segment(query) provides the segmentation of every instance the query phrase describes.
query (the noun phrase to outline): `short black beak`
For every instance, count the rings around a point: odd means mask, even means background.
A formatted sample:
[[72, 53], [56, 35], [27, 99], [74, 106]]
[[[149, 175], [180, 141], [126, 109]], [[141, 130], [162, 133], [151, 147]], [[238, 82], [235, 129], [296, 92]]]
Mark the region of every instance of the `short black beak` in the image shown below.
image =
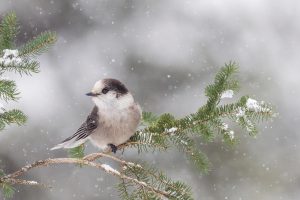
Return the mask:
[[90, 92], [85, 94], [88, 96], [94, 96], [92, 97], [98, 96], [98, 94]]

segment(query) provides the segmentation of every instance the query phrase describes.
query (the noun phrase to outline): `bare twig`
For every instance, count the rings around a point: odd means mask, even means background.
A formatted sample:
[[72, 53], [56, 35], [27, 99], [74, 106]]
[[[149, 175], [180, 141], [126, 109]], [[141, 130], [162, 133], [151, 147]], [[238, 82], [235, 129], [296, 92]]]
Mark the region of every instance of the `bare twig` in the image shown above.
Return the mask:
[[72, 158], [51, 158], [37, 161], [31, 164], [27, 165], [16, 171], [10, 174], [0, 177], [0, 183], [8, 183], [14, 185], [14, 184], [29, 185], [39, 185], [46, 186], [42, 184], [35, 181], [31, 181], [18, 179], [18, 177], [35, 168], [44, 167], [52, 165], [67, 164], [79, 164], [88, 166], [103, 170], [105, 172], [120, 178], [120, 179], [130, 181], [138, 186], [164, 197], [169, 197], [169, 193], [155, 188], [135, 178], [126, 175], [104, 164], [92, 162], [101, 157], [108, 158], [117, 162], [121, 165], [134, 166], [140, 166], [130, 162], [128, 162], [107, 153], [100, 152], [98, 153], [93, 153], [86, 156], [82, 159]]
[[38, 181], [31, 181], [19, 179], [13, 178], [3, 178], [3, 182], [10, 183], [10, 184], [14, 184], [29, 185], [38, 185], [38, 186], [42, 185], [46, 187], [46, 186], [42, 184], [37, 182]]

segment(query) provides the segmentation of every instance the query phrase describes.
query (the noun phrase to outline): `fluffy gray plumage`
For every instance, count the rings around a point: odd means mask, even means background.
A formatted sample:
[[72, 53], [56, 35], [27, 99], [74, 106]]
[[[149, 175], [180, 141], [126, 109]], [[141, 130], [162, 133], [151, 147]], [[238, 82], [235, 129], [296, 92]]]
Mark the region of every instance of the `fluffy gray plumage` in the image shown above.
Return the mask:
[[51, 149], [52, 150], [62, 148], [73, 148], [78, 146], [89, 140], [96, 146], [102, 149], [106, 149], [109, 145], [115, 151], [115, 147], [127, 141], [135, 132], [140, 122], [141, 116], [141, 108], [134, 100], [131, 94], [121, 82], [115, 79], [104, 79], [95, 83], [95, 84], [91, 92], [86, 95], [91, 96], [95, 105], [92, 111], [88, 116], [86, 120], [75, 133]]

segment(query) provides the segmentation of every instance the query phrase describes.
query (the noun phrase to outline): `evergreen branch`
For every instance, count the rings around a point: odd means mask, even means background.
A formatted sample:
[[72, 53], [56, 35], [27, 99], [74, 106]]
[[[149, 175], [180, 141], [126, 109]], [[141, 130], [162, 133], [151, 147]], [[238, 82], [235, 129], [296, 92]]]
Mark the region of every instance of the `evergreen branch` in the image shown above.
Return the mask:
[[[182, 183], [177, 181], [175, 182], [168, 178], [161, 172], [151, 167], [147, 167], [139, 165], [129, 163], [125, 168], [123, 167], [125, 174], [132, 176], [134, 176], [138, 179], [141, 180], [147, 184], [153, 185], [155, 187], [168, 193], [168, 199], [182, 199], [187, 200], [192, 199], [191, 189], [189, 187]], [[145, 196], [149, 197], [150, 196], [160, 198], [154, 194], [148, 193], [142, 190], [144, 188], [138, 188], [136, 192], [139, 196], [139, 194], [143, 194], [143, 198]]]
[[237, 65], [233, 62], [228, 63], [230, 64], [225, 64], [225, 66], [221, 68], [219, 72], [216, 74], [214, 83], [210, 85], [206, 86], [205, 93], [208, 98], [208, 100], [206, 106], [206, 110], [208, 111], [212, 111], [220, 101], [221, 96], [224, 91], [229, 89], [233, 90], [237, 90], [238, 88], [238, 82], [234, 80], [229, 80], [233, 75], [237, 73], [238, 69]]
[[142, 130], [144, 131], [137, 131], [134, 136], [133, 135], [130, 139], [130, 146], [137, 148], [138, 152], [139, 153], [144, 152], [148, 152], [150, 148], [152, 151], [157, 150], [161, 151], [165, 151], [169, 146], [166, 136], [167, 135], [156, 133], [149, 132], [146, 130]]
[[[171, 180], [167, 180], [167, 178], [160, 172], [153, 168], [145, 168], [138, 164], [132, 163], [134, 162], [129, 162], [108, 154], [106, 153], [94, 153], [84, 157], [84, 160], [92, 161], [102, 157], [108, 158], [115, 161], [119, 163], [123, 170], [126, 175], [129, 171], [131, 176], [136, 176], [136, 179], [145, 183], [149, 185], [149, 184], [153, 186], [157, 186], [157, 181], [158, 181], [164, 184], [164, 188], [166, 189], [166, 188], [170, 191], [168, 197], [168, 198], [172, 199], [172, 194], [174, 197], [174, 190], [178, 195], [180, 192], [180, 196], [182, 196], [186, 197], [191, 196], [190, 191], [190, 189], [186, 186], [182, 184], [181, 183], [181, 187], [174, 187], [178, 184], [174, 182], [171, 183]], [[152, 182], [149, 183], [149, 179], [148, 175], [153, 177]], [[125, 183], [126, 182], [121, 182], [123, 183], [120, 183], [123, 188]], [[186, 191], [181, 190], [184, 186]], [[144, 190], [144, 187], [141, 187], [140, 190]], [[146, 195], [145, 191], [143, 191], [144, 195]], [[123, 190], [121, 189], [124, 193], [124, 188]], [[189, 198], [185, 198], [183, 199], [187, 199]], [[156, 180], [155, 182], [154, 179]]]
[[36, 56], [41, 54], [48, 50], [56, 41], [56, 34], [52, 32], [48, 31], [42, 33], [33, 39], [29, 41], [21, 47], [20, 51], [20, 55], [21, 57]]
[[168, 197], [169, 193], [165, 191], [155, 188], [149, 185], [144, 182], [132, 177], [123, 174], [118, 171], [111, 168], [104, 164], [91, 162], [100, 157], [106, 157], [111, 159], [117, 161], [122, 164], [126, 164], [128, 166], [139, 166], [129, 162], [125, 161], [113, 156], [104, 153], [100, 153], [96, 156], [95, 154], [88, 156], [89, 160], [85, 159], [69, 158], [55, 158], [51, 159], [51, 158], [45, 160], [41, 160], [25, 166], [13, 173], [0, 177], [0, 184], [9, 184], [14, 185], [19, 184], [24, 185], [41, 185], [34, 181], [22, 181], [16, 178], [33, 169], [40, 167], [45, 167], [50, 165], [65, 164], [75, 164], [84, 165], [97, 168], [102, 170], [111, 175], [116, 176], [133, 184], [143, 188], [148, 191], [153, 192], [160, 196]]
[[14, 123], [20, 126], [21, 125], [25, 123], [27, 119], [26, 115], [24, 115], [22, 111], [15, 109], [7, 111], [3, 112], [5, 113], [0, 114], [0, 130], [3, 130], [6, 124], [7, 125]]
[[84, 157], [84, 151], [85, 147], [83, 143], [82, 145], [79, 145], [79, 146], [68, 150], [69, 157], [74, 158], [79, 158], [79, 159]]
[[[130, 140], [124, 144], [118, 146], [118, 150], [130, 147], [137, 148], [138, 153], [149, 150], [156, 151], [165, 151], [173, 147], [184, 153], [198, 169], [205, 173], [209, 170], [210, 164], [205, 154], [200, 151], [196, 142], [198, 137], [203, 140], [209, 142], [213, 141], [217, 133], [221, 134], [225, 140], [230, 144], [234, 144], [236, 140], [233, 131], [229, 129], [228, 124], [224, 123], [225, 120], [230, 120], [237, 123], [251, 135], [257, 134], [256, 123], [274, 117], [272, 107], [262, 102], [259, 102], [245, 95], [235, 102], [230, 104], [220, 105], [224, 92], [229, 91], [237, 91], [238, 87], [238, 82], [234, 78], [237, 68], [234, 62], [224, 66], [216, 76], [214, 83], [210, 85], [206, 88], [206, 94], [208, 98], [207, 103], [198, 109], [198, 111], [187, 116], [181, 119], [177, 119], [171, 114], [164, 114], [157, 116], [151, 113], [143, 113], [143, 118], [142, 129], [136, 132]], [[91, 154], [84, 157], [84, 147], [83, 145], [69, 151], [71, 158], [58, 158], [42, 160], [26, 166], [11, 174], [0, 177], [0, 182], [11, 185], [24, 183], [18, 182], [18, 177], [33, 168], [64, 163], [76, 164], [82, 166], [86, 165], [100, 169], [112, 175], [117, 176], [120, 180], [118, 187], [121, 197], [125, 199], [192, 199], [190, 188], [183, 183], [169, 179], [163, 173], [152, 167], [148, 167], [146, 164], [140, 165], [126, 161], [109, 154], [110, 150], [100, 153]], [[115, 170], [108, 165], [94, 162], [97, 159], [103, 157], [112, 160], [118, 163], [122, 171]]]
[[170, 114], [164, 114], [160, 116], [156, 116], [148, 112], [143, 113], [144, 125], [148, 124], [144, 129], [137, 131], [135, 135], [131, 138], [129, 142], [133, 142], [132, 146], [137, 148], [139, 153], [150, 149], [153, 151], [159, 150], [157, 151], [167, 150], [169, 147], [174, 146], [178, 149], [186, 154], [196, 166], [200, 170], [205, 173], [209, 172], [210, 164], [207, 158], [196, 146], [192, 137], [195, 133], [205, 140], [211, 142], [218, 133], [222, 134], [225, 141], [230, 144], [234, 144], [237, 140], [235, 139], [233, 130], [228, 129], [228, 125], [223, 122], [223, 120], [228, 119], [238, 123], [242, 128], [246, 129], [249, 134], [253, 135], [257, 133], [255, 122], [259, 122], [265, 119], [269, 119], [274, 116], [272, 108], [265, 104], [255, 105], [254, 110], [246, 104], [250, 100], [256, 102], [256, 100], [252, 100], [247, 96], [241, 97], [236, 103], [220, 105], [222, 93], [227, 90], [237, 91], [238, 87], [238, 83], [233, 76], [237, 71], [237, 66], [233, 63], [229, 63], [224, 66], [216, 76], [214, 83], [210, 85], [206, 88], [206, 95], [209, 97], [207, 103], [200, 108], [197, 112], [189, 115], [181, 119], [175, 119], [175, 117]]
[[[0, 24], [0, 74], [1, 76], [6, 72], [10, 71], [19, 73], [21, 75], [25, 74], [38, 73], [39, 63], [33, 60], [28, 56], [32, 55], [36, 55], [40, 54], [46, 50], [49, 46], [55, 42], [55, 34], [48, 32], [43, 33], [31, 41], [26, 43], [23, 47], [21, 56], [15, 45], [15, 40], [19, 30], [19, 27], [15, 13], [12, 12], [5, 15], [2, 20]], [[6, 125], [13, 123], [20, 125], [24, 124], [27, 118], [20, 110], [15, 109], [7, 111], [0, 102], [0, 130], [4, 129]], [[13, 179], [7, 178], [3, 181], [5, 175], [1, 169], [0, 172], [0, 189], [2, 189], [5, 198], [10, 198], [14, 195], [15, 190], [12, 185], [14, 184], [31, 185], [43, 185], [34, 181], [30, 181], [14, 178]], [[6, 101], [13, 100], [17, 100], [19, 94], [17, 90], [15, 82], [11, 80], [0, 79], [0, 98]]]
[[8, 199], [13, 197], [15, 192], [15, 189], [11, 184], [7, 183], [1, 183], [0, 181], [0, 186], [3, 192], [4, 197]]
[[3, 170], [1, 168], [0, 170], [0, 177], [4, 176], [5, 174]]
[[15, 82], [11, 80], [6, 80], [2, 79], [1, 81], [0, 79], [0, 98], [6, 101], [6, 102], [10, 100], [17, 100], [18, 98], [19, 92], [17, 92], [17, 90]]
[[158, 118], [159, 117], [150, 112], [143, 112], [142, 115], [142, 122], [144, 125], [148, 125], [148, 126], [154, 123], [155, 123]]
[[[8, 199], [8, 198], [12, 198], [14, 194], [15, 190], [13, 186], [8, 182], [10, 181], [5, 182], [1, 182], [0, 180], [0, 188], [2, 189], [3, 195], [4, 197]], [[5, 174], [1, 168], [0, 170], [0, 178], [4, 176], [5, 176]]]
[[13, 48], [14, 46], [14, 40], [17, 34], [19, 29], [18, 27], [16, 14], [12, 12], [4, 16], [0, 25], [0, 50]]
[[0, 61], [0, 73], [2, 74], [6, 71], [10, 71], [18, 73], [21, 75], [25, 74], [26, 75], [31, 75], [33, 73], [38, 73], [39, 71], [39, 63], [36, 61], [32, 61], [26, 60], [20, 63], [13, 63], [6, 65], [2, 62], [2, 64]]
[[120, 195], [122, 199], [127, 200], [131, 200], [133, 199], [130, 194], [127, 188], [129, 183], [124, 180], [125, 179], [120, 179], [120, 183], [117, 186], [118, 192], [119, 190], [119, 195]]
[[[168, 190], [172, 191], [176, 190], [176, 193], [179, 193], [184, 196], [189, 196], [192, 194], [187, 194], [183, 195], [185, 191], [182, 191], [178, 188], [172, 185], [170, 180], [167, 181], [164, 177], [161, 172], [157, 172], [154, 168], [149, 169], [146, 169], [140, 165], [120, 159], [114, 156], [104, 153], [95, 153], [85, 156], [84, 160], [92, 161], [102, 157], [108, 158], [117, 162], [121, 165], [124, 172], [127, 173], [129, 169], [131, 175], [137, 176], [135, 177], [139, 180], [143, 179], [141, 180], [146, 183], [147, 183], [149, 179], [148, 176], [152, 176], [154, 178], [158, 181], [162, 182]], [[126, 186], [126, 183], [122, 181], [121, 186], [123, 188], [125, 183]], [[156, 184], [152, 183], [149, 184], [153, 185], [157, 185], [157, 182]], [[125, 188], [121, 189], [121, 192], [125, 190], [123, 189]], [[127, 188], [126, 190], [127, 196], [128, 198]], [[171, 194], [169, 194], [169, 198], [171, 198]], [[140, 188], [143, 189], [144, 187]]]

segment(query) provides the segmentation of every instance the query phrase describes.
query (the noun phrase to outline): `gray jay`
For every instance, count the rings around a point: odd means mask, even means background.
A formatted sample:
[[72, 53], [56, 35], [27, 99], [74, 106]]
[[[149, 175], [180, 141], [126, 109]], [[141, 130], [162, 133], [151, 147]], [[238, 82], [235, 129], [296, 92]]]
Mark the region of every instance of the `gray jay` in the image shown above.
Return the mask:
[[51, 149], [52, 150], [62, 148], [73, 148], [85, 143], [88, 139], [97, 147], [101, 149], [111, 148], [114, 153], [117, 151], [117, 146], [127, 141], [135, 132], [140, 122], [141, 116], [141, 108], [134, 100], [132, 95], [125, 86], [119, 80], [113, 79], [104, 79], [96, 82], [91, 91], [85, 95], [91, 96], [95, 105], [91, 112], [88, 116], [86, 120], [75, 133]]

